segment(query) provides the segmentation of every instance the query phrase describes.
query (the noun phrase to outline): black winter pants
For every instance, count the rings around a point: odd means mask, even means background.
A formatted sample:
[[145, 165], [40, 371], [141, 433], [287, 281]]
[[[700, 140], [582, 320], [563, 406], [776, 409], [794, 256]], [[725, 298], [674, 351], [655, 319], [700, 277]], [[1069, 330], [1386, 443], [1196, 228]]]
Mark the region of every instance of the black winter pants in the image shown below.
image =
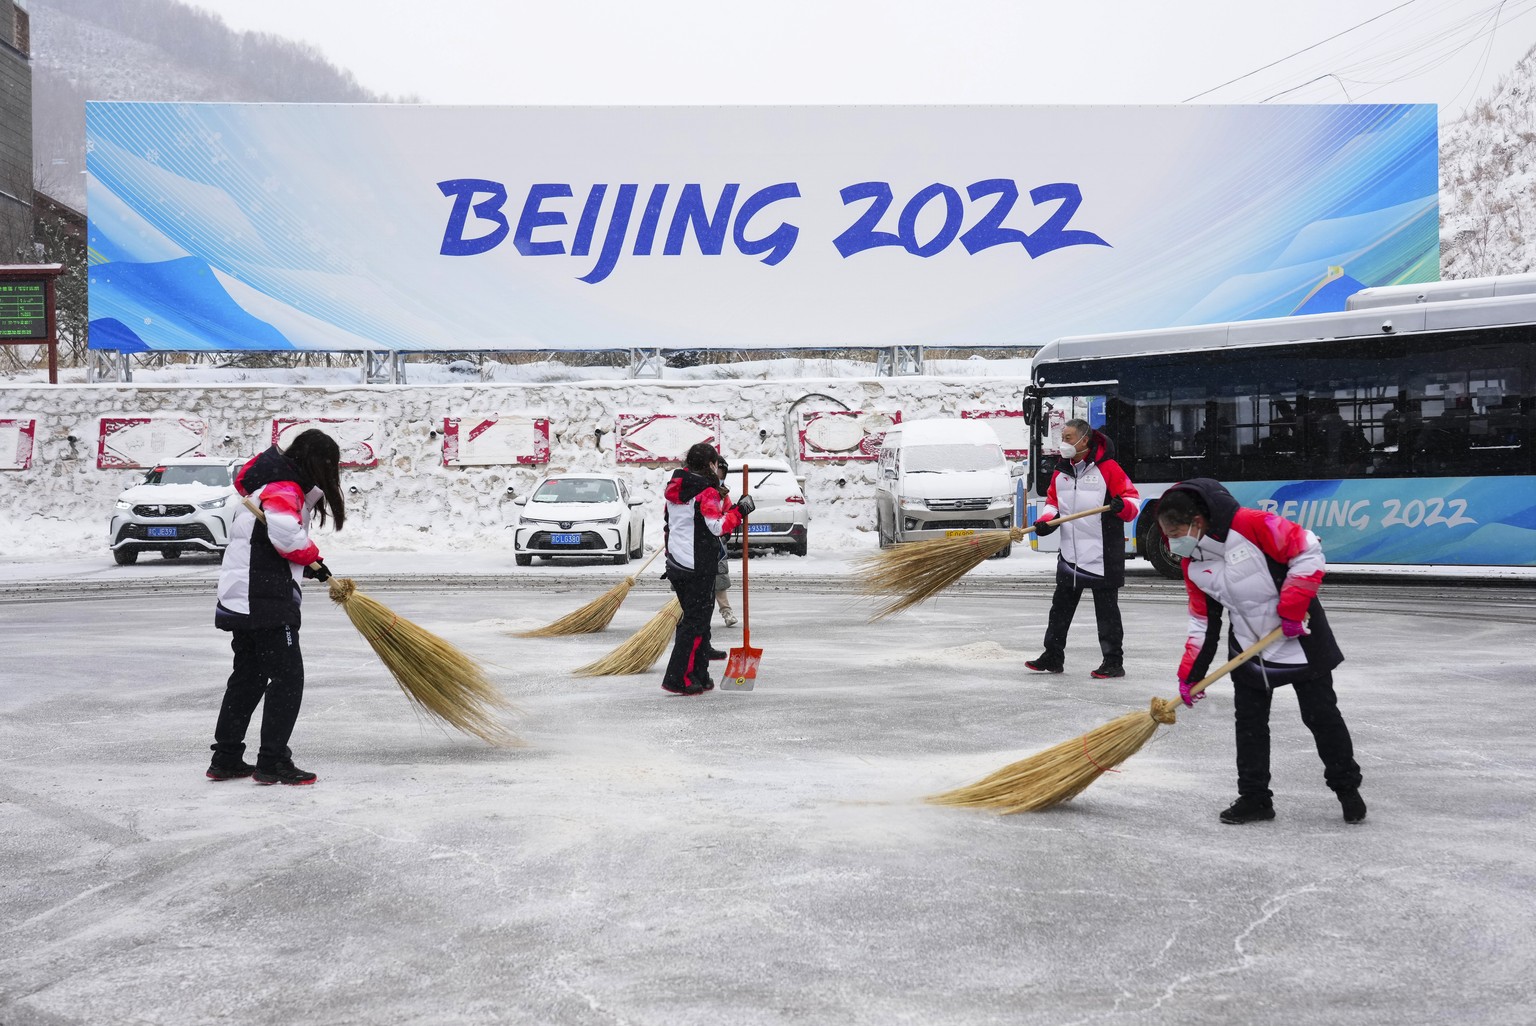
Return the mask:
[[[1044, 641], [1045, 659], [1063, 659], [1069, 629], [1084, 587], [1062, 575], [1058, 575], [1049, 613], [1048, 625]], [[1093, 595], [1099, 642], [1105, 663], [1115, 665], [1123, 664], [1123, 625], [1118, 603], [1118, 588], [1105, 586], [1088, 589]]]
[[256, 706], [265, 698], [257, 766], [265, 769], [292, 757], [288, 745], [302, 702], [304, 671], [297, 626], [233, 631], [231, 645], [235, 657], [215, 729], [214, 763], [233, 764], [241, 760], [245, 747], [244, 739]]
[[[1292, 685], [1296, 693], [1303, 722], [1312, 733], [1318, 753], [1325, 767], [1325, 783], [1334, 791], [1358, 789], [1362, 779], [1361, 771], [1353, 756], [1351, 736], [1338, 708], [1331, 672], [1318, 679]], [[1239, 795], [1270, 799], [1270, 742], [1269, 719], [1273, 689], [1261, 683], [1235, 683], [1236, 757]]]
[[683, 610], [676, 628], [672, 652], [666, 669], [663, 683], [674, 687], [705, 684], [710, 681], [707, 651], [711, 646], [711, 624], [715, 601], [715, 572], [702, 575], [672, 573], [668, 578]]

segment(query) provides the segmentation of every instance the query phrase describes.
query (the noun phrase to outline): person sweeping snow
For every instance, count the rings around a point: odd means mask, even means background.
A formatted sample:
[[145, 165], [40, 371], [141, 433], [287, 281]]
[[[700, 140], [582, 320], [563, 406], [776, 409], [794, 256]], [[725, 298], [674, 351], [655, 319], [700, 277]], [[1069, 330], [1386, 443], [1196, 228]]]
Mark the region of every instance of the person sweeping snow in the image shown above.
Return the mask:
[[1343, 661], [1318, 595], [1326, 568], [1320, 542], [1312, 532], [1275, 514], [1242, 507], [1220, 482], [1202, 477], [1177, 484], [1160, 498], [1156, 516], [1172, 551], [1182, 558], [1191, 627], [1178, 674], [1180, 696], [1191, 707], [1204, 693], [1191, 694], [1190, 687], [1204, 676], [1218, 645], [1223, 608], [1230, 611], [1229, 653], [1237, 653], [1279, 627], [1283, 636], [1258, 657], [1231, 671], [1235, 708], [1238, 797], [1219, 817], [1223, 823], [1240, 824], [1275, 818], [1271, 789], [1269, 717], [1273, 688], [1290, 684], [1325, 767], [1325, 781], [1338, 797], [1346, 823], [1360, 823], [1367, 814], [1359, 789], [1363, 777], [1354, 756], [1350, 734], [1337, 704], [1331, 671]]
[[716, 474], [720, 456], [711, 444], [700, 442], [688, 449], [683, 467], [676, 470], [665, 488], [666, 512], [667, 577], [683, 610], [675, 631], [673, 648], [662, 682], [663, 689], [676, 694], [698, 695], [715, 687], [707, 666], [711, 650], [710, 625], [715, 605], [715, 584], [720, 562], [720, 538], [727, 536], [756, 505], [751, 496], [744, 496], [734, 505], [722, 494]]
[[1124, 585], [1124, 523], [1135, 521], [1139, 508], [1139, 493], [1115, 458], [1111, 441], [1082, 419], [1071, 419], [1062, 428], [1059, 462], [1049, 485], [1047, 501], [1034, 525], [1037, 537], [1044, 537], [1058, 528], [1051, 521], [1097, 507], [1108, 507], [1102, 515], [1062, 523], [1055, 585], [1042, 654], [1024, 665], [1036, 672], [1062, 673], [1065, 665], [1065, 646], [1072, 619], [1085, 587], [1093, 596], [1102, 661], [1090, 676], [1099, 679], [1123, 677], [1123, 628], [1117, 593]]
[[[232, 633], [233, 666], [214, 731], [213, 757], [205, 776], [216, 781], [254, 776], [256, 783], [299, 785], [315, 783], [316, 774], [295, 767], [288, 745], [303, 698], [304, 670], [299, 638], [302, 578], [326, 581], [331, 576], [308, 532], [312, 514], [318, 512], [321, 526], [330, 515], [339, 531], [345, 522], [345, 506], [339, 482], [339, 446], [328, 434], [312, 428], [297, 435], [284, 451], [275, 445], [248, 461], [235, 476], [235, 489], [262, 509], [263, 519], [243, 505], [236, 513], [219, 579], [214, 626]], [[244, 761], [245, 736], [256, 707], [264, 699], [260, 746], [255, 766]]]

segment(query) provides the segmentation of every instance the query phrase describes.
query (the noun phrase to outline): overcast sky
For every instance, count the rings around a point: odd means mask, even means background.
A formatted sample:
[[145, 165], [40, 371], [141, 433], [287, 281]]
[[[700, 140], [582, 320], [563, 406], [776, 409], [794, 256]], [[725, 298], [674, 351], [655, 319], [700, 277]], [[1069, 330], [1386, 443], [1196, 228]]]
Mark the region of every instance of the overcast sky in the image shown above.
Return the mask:
[[221, 15], [232, 28], [270, 32], [311, 43], [371, 90], [445, 104], [1120, 104], [1198, 102], [1437, 102], [1446, 121], [1488, 92], [1536, 42], [1536, 0], [1168, 0], [1080, 0], [1072, 5], [1016, 0], [784, 0], [757, 4], [719, 0], [588, 0], [568, 3], [518, 0], [186, 0]]

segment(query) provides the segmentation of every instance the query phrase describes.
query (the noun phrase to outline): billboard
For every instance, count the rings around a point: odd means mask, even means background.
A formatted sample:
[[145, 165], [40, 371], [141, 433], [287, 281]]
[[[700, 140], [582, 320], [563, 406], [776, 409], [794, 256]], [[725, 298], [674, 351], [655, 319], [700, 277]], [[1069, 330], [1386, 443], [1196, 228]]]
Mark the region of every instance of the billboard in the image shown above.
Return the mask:
[[1339, 309], [1354, 288], [1438, 279], [1438, 138], [1434, 105], [1087, 107], [475, 107], [88, 102], [87, 109], [91, 348], [127, 350], [439, 350], [1035, 345], [1058, 336]]

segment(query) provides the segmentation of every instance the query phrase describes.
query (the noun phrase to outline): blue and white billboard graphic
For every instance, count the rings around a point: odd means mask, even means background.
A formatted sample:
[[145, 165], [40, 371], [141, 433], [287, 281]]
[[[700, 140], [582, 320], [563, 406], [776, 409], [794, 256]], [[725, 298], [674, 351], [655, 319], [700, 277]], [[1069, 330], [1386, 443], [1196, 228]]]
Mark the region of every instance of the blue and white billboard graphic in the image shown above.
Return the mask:
[[1242, 505], [1277, 513], [1314, 531], [1322, 542], [1326, 558], [1333, 563], [1444, 565], [1536, 565], [1536, 477], [1512, 477], [1297, 481], [1283, 482], [1227, 482], [1227, 487]]
[[1040, 343], [1056, 336], [1338, 309], [1354, 288], [1438, 279], [1438, 165], [1434, 105], [1079, 107], [494, 108], [406, 106], [91, 102], [87, 105], [91, 347], [100, 349], [398, 350], [584, 349], [632, 347], [999, 346]]

